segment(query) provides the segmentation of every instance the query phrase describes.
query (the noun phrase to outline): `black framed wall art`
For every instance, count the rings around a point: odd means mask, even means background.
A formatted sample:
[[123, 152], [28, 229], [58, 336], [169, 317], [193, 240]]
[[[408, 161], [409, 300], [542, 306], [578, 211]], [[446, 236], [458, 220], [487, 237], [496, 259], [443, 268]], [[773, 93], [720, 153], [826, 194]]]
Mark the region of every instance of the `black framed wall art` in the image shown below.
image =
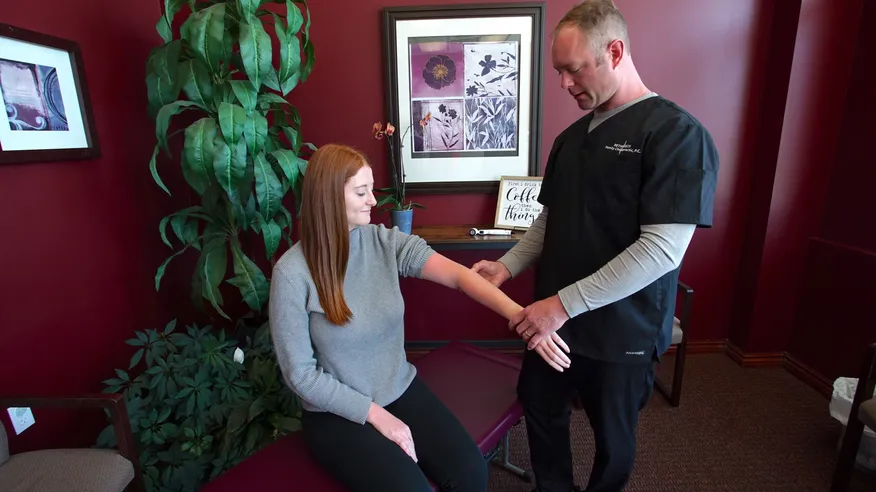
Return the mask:
[[541, 130], [545, 3], [514, 3], [403, 7], [384, 8], [383, 20], [387, 94], [387, 118], [398, 128], [401, 144], [393, 149], [409, 193], [493, 193], [497, 191], [501, 176], [537, 176], [539, 172]]
[[100, 156], [83, 68], [80, 50], [75, 42], [0, 23], [0, 100], [4, 109], [0, 116], [0, 163], [11, 163], [85, 159]]

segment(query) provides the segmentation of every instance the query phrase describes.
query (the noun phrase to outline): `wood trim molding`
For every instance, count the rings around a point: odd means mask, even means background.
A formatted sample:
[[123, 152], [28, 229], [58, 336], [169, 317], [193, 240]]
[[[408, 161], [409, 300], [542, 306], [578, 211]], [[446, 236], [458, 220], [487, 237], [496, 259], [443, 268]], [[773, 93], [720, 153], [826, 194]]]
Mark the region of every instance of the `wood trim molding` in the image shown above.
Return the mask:
[[787, 371], [817, 391], [825, 397], [831, 399], [833, 392], [833, 383], [825, 377], [807, 365], [798, 360], [794, 357], [786, 353], [785, 360], [783, 366]]
[[[832, 382], [807, 365], [801, 362], [786, 352], [768, 353], [746, 353], [732, 343], [726, 340], [694, 341], [688, 342], [688, 354], [726, 353], [733, 361], [743, 367], [782, 367], [792, 375], [811, 387], [827, 398], [831, 398], [833, 390]], [[474, 340], [466, 342], [513, 356], [522, 356], [525, 347], [520, 340]], [[406, 343], [406, 350], [409, 360], [414, 360], [449, 342], [447, 341], [425, 341]], [[676, 352], [677, 346], [672, 346], [667, 350], [666, 355], [672, 355]]]
[[779, 367], [783, 365], [786, 356], [786, 352], [764, 353], [746, 353], [732, 343], [727, 340], [727, 355], [736, 363], [743, 367]]

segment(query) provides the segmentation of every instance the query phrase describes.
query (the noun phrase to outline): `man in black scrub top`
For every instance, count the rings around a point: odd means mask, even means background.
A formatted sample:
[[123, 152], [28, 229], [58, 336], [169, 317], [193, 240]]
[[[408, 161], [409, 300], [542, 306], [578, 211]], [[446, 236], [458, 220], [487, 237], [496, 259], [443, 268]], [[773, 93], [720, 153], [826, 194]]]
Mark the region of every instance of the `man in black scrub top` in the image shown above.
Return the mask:
[[693, 116], [673, 102], [650, 91], [641, 80], [631, 58], [626, 22], [610, 0], [589, 0], [571, 9], [554, 31], [551, 56], [561, 84], [583, 110], [594, 110], [568, 127], [555, 140], [548, 159], [539, 199], [545, 209], [518, 244], [497, 262], [481, 261], [472, 268], [498, 286], [539, 259], [535, 301], [510, 322], [531, 348], [555, 330], [570, 347], [571, 366], [561, 372], [553, 369], [530, 349], [526, 352], [517, 390], [524, 406], [532, 464], [539, 492], [568, 492], [574, 490], [569, 425], [572, 399], [577, 391], [594, 432], [596, 449], [587, 492], [623, 491], [635, 463], [637, 416], [652, 394], [655, 363], [670, 345], [680, 264], [696, 227], [711, 227], [719, 157], [709, 132]]

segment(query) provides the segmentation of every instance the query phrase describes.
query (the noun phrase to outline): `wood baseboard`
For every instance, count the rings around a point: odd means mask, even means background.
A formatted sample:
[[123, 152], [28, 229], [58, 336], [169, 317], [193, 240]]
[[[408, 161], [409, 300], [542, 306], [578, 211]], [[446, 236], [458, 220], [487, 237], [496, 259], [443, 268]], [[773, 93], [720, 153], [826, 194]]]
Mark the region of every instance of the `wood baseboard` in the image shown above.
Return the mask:
[[787, 353], [784, 362], [784, 369], [817, 391], [826, 398], [831, 399], [833, 392], [833, 383], [815, 370], [788, 354]]
[[[743, 367], [781, 367], [828, 399], [832, 397], [833, 387], [832, 382], [807, 365], [801, 362], [786, 352], [776, 353], [745, 353], [738, 347], [725, 339], [715, 341], [692, 341], [687, 344], [688, 355], [696, 354], [725, 353], [735, 362]], [[524, 349], [522, 342], [517, 340], [473, 340], [466, 342], [503, 353], [516, 356], [522, 356]], [[447, 341], [424, 341], [406, 343], [406, 351], [408, 359], [412, 361], [449, 342]], [[675, 355], [677, 347], [673, 346], [667, 350], [666, 355]]]
[[[720, 340], [716, 341], [694, 341], [688, 342], [687, 348], [688, 354], [723, 353], [726, 349], [726, 341]], [[675, 345], [669, 349], [675, 351]]]
[[779, 367], [783, 365], [785, 358], [785, 352], [765, 353], [745, 353], [738, 347], [728, 341], [727, 344], [727, 355], [738, 364], [743, 367]]

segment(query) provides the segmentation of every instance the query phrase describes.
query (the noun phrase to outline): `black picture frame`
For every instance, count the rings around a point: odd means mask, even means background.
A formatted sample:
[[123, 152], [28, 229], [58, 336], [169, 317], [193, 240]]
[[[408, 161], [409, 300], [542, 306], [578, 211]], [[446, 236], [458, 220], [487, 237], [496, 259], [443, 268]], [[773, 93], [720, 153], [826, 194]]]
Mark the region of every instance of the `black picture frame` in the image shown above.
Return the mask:
[[[519, 175], [538, 176], [540, 172], [542, 98], [544, 78], [545, 2], [520, 2], [514, 3], [415, 6], [388, 7], [382, 10], [387, 119], [396, 125], [401, 139], [401, 145], [394, 146], [395, 162], [401, 163], [399, 173], [406, 175], [406, 189], [409, 194], [497, 193], [501, 175]], [[483, 167], [482, 175], [475, 179], [453, 175], [454, 171], [448, 171], [446, 178], [433, 176], [423, 180], [416, 175], [414, 158], [429, 159], [439, 154], [422, 151], [432, 140], [423, 135], [418, 141], [415, 135], [418, 125], [415, 118], [416, 106], [423, 113], [427, 104], [435, 105], [442, 101], [416, 101], [412, 79], [415, 68], [410, 66], [414, 56], [411, 48], [401, 54], [399, 48], [399, 25], [408, 21], [428, 20], [441, 23], [438, 32], [445, 26], [441, 21], [446, 21], [446, 29], [436, 36], [415, 39], [455, 39], [444, 44], [460, 44], [478, 33], [455, 31], [464, 19], [477, 19], [485, 24], [493, 20], [494, 25], [505, 18], [514, 18], [514, 25], [524, 25], [522, 18], [528, 19], [526, 29], [529, 43], [519, 42], [518, 55], [527, 51], [514, 68], [514, 78], [517, 83], [512, 112], [516, 112], [516, 138], [516, 148], [511, 151], [489, 149], [478, 154], [478, 143], [461, 137], [463, 144], [451, 137], [452, 143], [467, 146], [461, 151], [443, 150], [444, 159], [453, 159], [467, 164], [452, 166], [456, 169], [471, 169], [470, 163]], [[463, 110], [462, 133], [470, 129], [464, 125], [477, 120], [464, 113], [474, 114], [469, 90], [479, 88], [471, 85], [463, 90], [463, 102], [457, 102]], [[407, 64], [404, 84], [405, 100], [400, 100], [400, 76], [399, 64], [402, 60]], [[495, 27], [493, 32], [486, 32], [481, 39], [496, 38]], [[443, 117], [452, 114], [442, 106], [435, 106], [441, 109]], [[507, 167], [494, 166], [487, 168], [498, 159]], [[507, 39], [522, 39], [509, 30]], [[444, 172], [433, 167], [423, 173]], [[528, 79], [528, 90], [518, 79]], [[481, 133], [472, 128], [466, 135]], [[408, 44], [413, 37], [403, 35]], [[512, 158], [504, 154], [516, 152]], [[525, 119], [520, 115], [524, 112], [529, 115]], [[470, 71], [461, 76], [470, 77]], [[506, 94], [500, 88], [497, 94]], [[410, 159], [404, 160], [409, 151]], [[494, 96], [493, 101], [502, 100]], [[530, 63], [523, 63], [524, 57]], [[406, 115], [411, 119], [402, 120]], [[512, 160], [513, 164], [503, 163]], [[410, 124], [411, 131], [406, 133]]]
[[[80, 48], [76, 42], [38, 32], [0, 23], [0, 63], [6, 63], [1, 69], [14, 65], [31, 69], [35, 77], [44, 75], [45, 79], [37, 80], [34, 86], [45, 87], [44, 80], [53, 80], [52, 95], [40, 90], [37, 98], [47, 108], [52, 107], [45, 114], [51, 114], [48, 123], [42, 114], [30, 115], [33, 121], [42, 121], [44, 128], [30, 126], [18, 118], [17, 102], [8, 103], [4, 97], [4, 81], [0, 77], [0, 99], [3, 103], [4, 111], [0, 116], [0, 164], [80, 160], [96, 158], [101, 155]], [[40, 58], [44, 55], [56, 60], [58, 66], [44, 66], [31, 56]]]

